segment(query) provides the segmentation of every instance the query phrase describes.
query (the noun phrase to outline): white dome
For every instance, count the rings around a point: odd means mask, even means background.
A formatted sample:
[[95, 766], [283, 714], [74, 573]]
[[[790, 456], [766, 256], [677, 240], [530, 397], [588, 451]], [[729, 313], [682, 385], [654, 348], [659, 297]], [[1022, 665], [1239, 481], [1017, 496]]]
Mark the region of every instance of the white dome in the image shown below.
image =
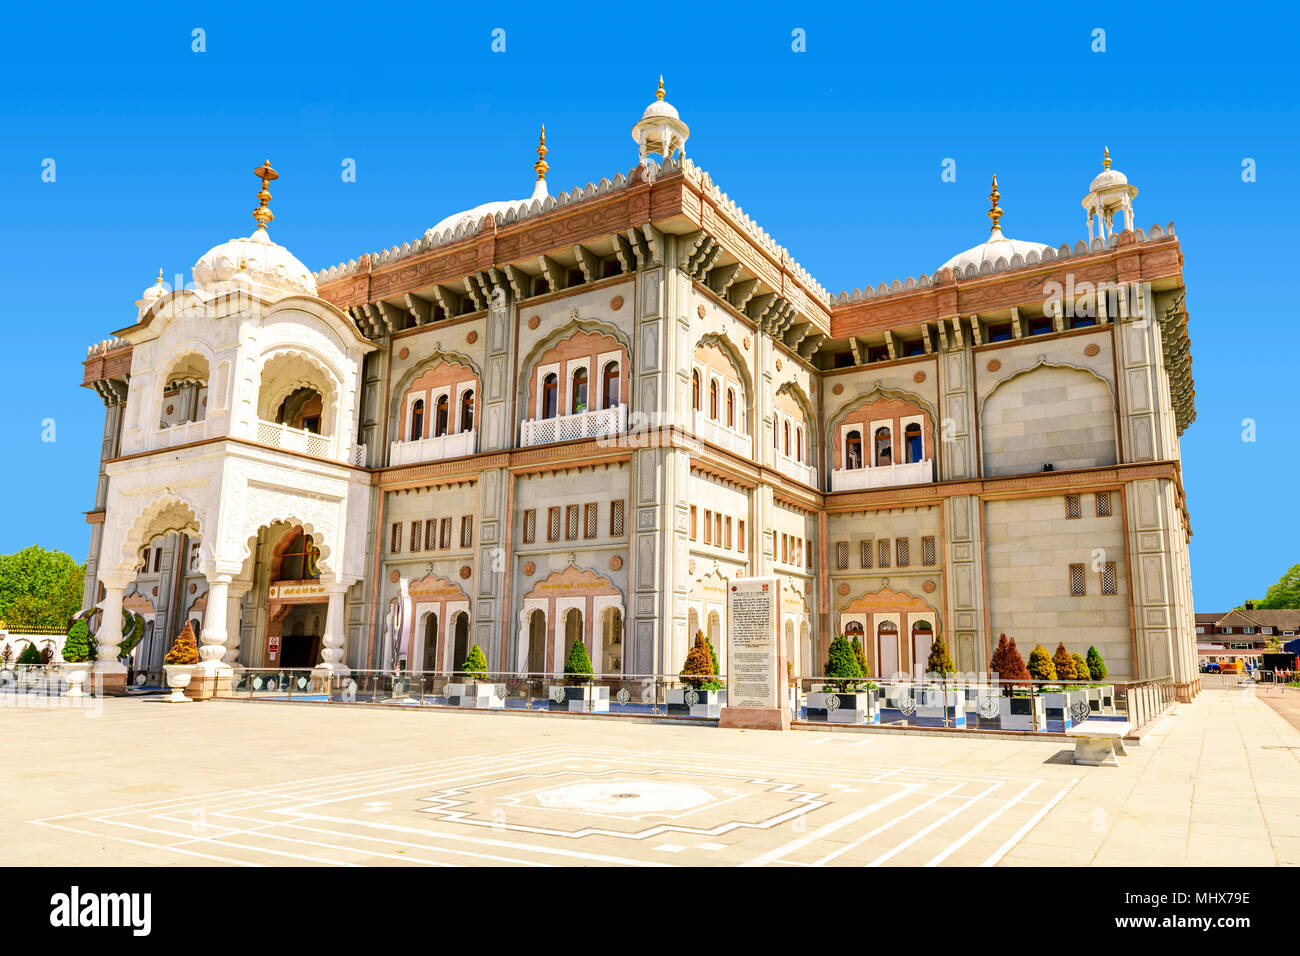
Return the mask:
[[476, 226], [484, 217], [539, 200], [547, 199], [548, 193], [545, 179], [538, 179], [532, 196], [525, 199], [487, 202], [466, 210], [447, 216], [425, 232], [425, 237], [430, 238], [436, 233], [454, 229], [464, 221]]
[[656, 100], [649, 105], [643, 113], [642, 120], [664, 117], [668, 117], [674, 119], [679, 119], [678, 111], [669, 103], [664, 100]]
[[1002, 234], [1000, 228], [995, 228], [987, 241], [950, 258], [939, 269], [949, 268], [957, 272], [964, 272], [968, 266], [973, 265], [977, 271], [987, 262], [991, 267], [1000, 259], [1004, 259], [1009, 263], [1014, 255], [1019, 254], [1023, 259], [1032, 251], [1041, 255], [1047, 249], [1051, 247], [1046, 244], [1005, 238]]
[[1098, 174], [1092, 181], [1090, 187], [1090, 191], [1095, 192], [1102, 188], [1118, 185], [1126, 185], [1128, 181], [1125, 175], [1120, 171], [1113, 169], [1105, 169], [1102, 173]]
[[[317, 295], [316, 279], [307, 268], [284, 247], [271, 240], [265, 228], [259, 227], [250, 237], [232, 239], [211, 249], [200, 258], [193, 268], [194, 281], [204, 292], [227, 292], [239, 287], [248, 287], [261, 294], [279, 295], [294, 294]], [[236, 281], [236, 276], [242, 269], [246, 276]]]
[[168, 291], [167, 287], [163, 283], [162, 271], [160, 268], [158, 277], [155, 283], [144, 290], [141, 296], [141, 301], [145, 308], [161, 297]]

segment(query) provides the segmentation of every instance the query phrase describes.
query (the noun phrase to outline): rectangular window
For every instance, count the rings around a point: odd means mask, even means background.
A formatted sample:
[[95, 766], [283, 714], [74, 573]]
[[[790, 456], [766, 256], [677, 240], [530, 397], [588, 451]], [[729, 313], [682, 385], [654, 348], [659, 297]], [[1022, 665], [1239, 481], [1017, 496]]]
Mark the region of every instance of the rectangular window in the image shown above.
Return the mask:
[[548, 509], [548, 541], [555, 542], [560, 540], [561, 528], [561, 509], [558, 507], [552, 507]]
[[730, 550], [732, 546], [732, 518], [726, 515], [724, 523], [724, 543], [723, 547]]
[[696, 505], [690, 505], [689, 510], [689, 533], [691, 541], [698, 540], [697, 509]]
[[400, 553], [401, 549], [402, 535], [402, 524], [399, 522], [392, 524], [390, 549], [392, 553]]
[[413, 553], [420, 551], [421, 527], [422, 524], [419, 520], [411, 523], [410, 544], [410, 551]]
[[804, 539], [798, 538], [796, 546], [796, 553], [795, 562], [796, 566], [802, 565], [803, 561], [804, 547]]
[[536, 512], [533, 508], [524, 511], [524, 517], [523, 540], [527, 545], [535, 542], [536, 528]]
[[868, 362], [871, 363], [882, 361], [887, 361], [890, 357], [888, 347], [884, 345], [878, 346], [870, 346], [868, 352]]
[[589, 503], [584, 506], [584, 523], [583, 536], [587, 539], [592, 539], [597, 537], [598, 531], [598, 505], [594, 503]]
[[610, 535], [616, 537], [620, 537], [624, 535], [625, 529], [625, 502], [622, 500], [616, 500], [611, 502], [610, 515]]
[[566, 540], [577, 540], [579, 533], [579, 507], [575, 505], [566, 506], [566, 529], [565, 534]]
[[781, 533], [781, 559], [782, 563], [788, 563], [788, 552], [789, 540], [788, 535]]
[[1011, 324], [1007, 323], [988, 327], [987, 332], [987, 341], [992, 342], [999, 342], [1011, 340], [1013, 336]]
[[848, 546], [846, 542], [836, 542], [836, 566], [837, 570], [843, 570], [847, 569], [848, 561]]
[[703, 509], [703, 539], [705, 544], [712, 544], [712, 528], [711, 511], [708, 509]]
[[1102, 591], [1103, 595], [1113, 595], [1117, 594], [1117, 583], [1116, 564], [1111, 562], [1103, 564], [1102, 579]]
[[900, 538], [895, 541], [896, 557], [896, 566], [901, 567], [906, 567], [910, 565], [910, 539], [906, 538]]
[[723, 542], [722, 525], [722, 517], [720, 513], [714, 512], [714, 544], [720, 548]]
[[873, 542], [869, 539], [865, 539], [860, 542], [860, 567], [864, 569], [868, 569], [872, 567], [872, 554]]
[[1054, 330], [1052, 318], [1048, 317], [1043, 317], [1039, 318], [1031, 318], [1028, 324], [1028, 328], [1030, 336], [1045, 334], [1050, 334]]
[[[154, 565], [153, 567], [154, 573], [161, 573], [162, 549], [163, 548], [159, 547], [154, 550]], [[400, 533], [399, 535], [399, 543], [400, 541]]]
[[194, 543], [191, 547], [189, 570], [194, 571], [199, 570], [200, 554], [200, 543]]
[[933, 566], [936, 562], [935, 539], [933, 536], [926, 536], [922, 538], [922, 564], [925, 566]]
[[1086, 589], [1084, 568], [1084, 564], [1073, 564], [1069, 565], [1071, 596], [1081, 596], [1086, 595]]
[[737, 550], [743, 553], [747, 550], [745, 520], [738, 520], [737, 533]]
[[1081, 517], [1080, 495], [1073, 494], [1071, 495], [1066, 495], [1066, 515], [1067, 519], [1077, 519]]
[[1108, 517], [1112, 516], [1110, 492], [1100, 492], [1095, 495], [1097, 517]]
[[890, 567], [890, 543], [888, 539], [880, 539], [878, 543], [878, 567], [883, 569]]
[[467, 548], [472, 547], [473, 535], [473, 522], [471, 516], [463, 516], [461, 523], [461, 537], [460, 544], [462, 548]]
[[428, 519], [425, 523], [424, 535], [425, 537], [425, 550], [433, 550], [436, 548], [437, 534], [437, 523], [436, 519]]
[[440, 549], [445, 550], [449, 550], [451, 546], [451, 532], [452, 530], [451, 519], [448, 517], [441, 519], [440, 536]]

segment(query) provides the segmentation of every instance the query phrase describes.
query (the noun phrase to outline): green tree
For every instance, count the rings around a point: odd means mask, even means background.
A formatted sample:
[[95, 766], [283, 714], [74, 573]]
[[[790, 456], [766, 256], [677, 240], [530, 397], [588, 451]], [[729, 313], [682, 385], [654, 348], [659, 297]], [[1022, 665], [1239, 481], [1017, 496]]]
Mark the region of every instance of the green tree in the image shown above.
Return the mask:
[[850, 692], [858, 689], [861, 681], [865, 678], [852, 647], [844, 635], [840, 634], [833, 639], [828, 650], [828, 657], [823, 674], [828, 679], [825, 683], [828, 688], [844, 692]]
[[862, 642], [859, 637], [855, 635], [852, 641], [852, 648], [860, 669], [864, 678], [870, 678], [869, 665]]
[[64, 552], [33, 545], [13, 554], [0, 556], [0, 617], [6, 620], [11, 630], [18, 631], [28, 628], [67, 628], [69, 619], [80, 608], [86, 567]]
[[199, 663], [199, 655], [196, 641], [191, 622], [187, 620], [181, 632], [177, 636], [164, 658], [164, 663], [170, 665], [195, 665]]
[[44, 663], [41, 652], [37, 646], [33, 643], [29, 643], [19, 656], [17, 663], [20, 665], [40, 665]]
[[1044, 647], [1040, 644], [1033, 649], [1027, 663], [1027, 667], [1030, 675], [1034, 680], [1043, 681], [1057, 680], [1056, 670], [1053, 660]]
[[1090, 646], [1086, 658], [1090, 674], [1092, 680], [1097, 681], [1103, 680], [1107, 675], [1107, 668], [1103, 658], [1094, 645]]
[[1300, 564], [1296, 564], [1284, 573], [1276, 583], [1270, 587], [1261, 601], [1257, 602], [1255, 606], [1260, 609], [1300, 609]]
[[564, 666], [564, 673], [567, 680], [572, 683], [581, 684], [590, 682], [593, 674], [593, 666], [587, 650], [583, 641], [579, 639], [574, 642]]
[[468, 682], [486, 680], [488, 676], [487, 661], [484, 653], [477, 641], [472, 647], [465, 660], [459, 673]]
[[942, 637], [936, 634], [932, 642], [926, 667], [928, 673], [937, 673], [942, 677], [956, 672], [955, 665]]
[[1063, 680], [1074, 680], [1078, 678], [1073, 658], [1067, 650], [1063, 642], [1058, 642], [1058, 647], [1053, 656], [1053, 665], [1056, 672], [1056, 679]]
[[1088, 681], [1092, 679], [1089, 665], [1083, 655], [1076, 653], [1071, 654], [1074, 663], [1076, 676], [1078, 680]]
[[84, 662], [93, 660], [95, 656], [95, 646], [84, 617], [74, 622], [67, 635], [62, 651], [63, 659], [68, 662]]

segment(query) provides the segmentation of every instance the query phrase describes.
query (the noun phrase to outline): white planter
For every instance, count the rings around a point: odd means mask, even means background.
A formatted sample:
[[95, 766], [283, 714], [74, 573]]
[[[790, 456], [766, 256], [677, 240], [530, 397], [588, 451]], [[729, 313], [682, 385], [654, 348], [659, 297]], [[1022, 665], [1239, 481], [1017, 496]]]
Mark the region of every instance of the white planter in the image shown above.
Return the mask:
[[[1062, 730], [1067, 730], [1090, 715], [1086, 689], [1046, 693], [1042, 695], [1045, 711], [1045, 720], [1062, 723]], [[1088, 713], [1084, 713], [1084, 708], [1088, 708]]]
[[443, 690], [449, 706], [482, 709], [504, 709], [506, 689], [504, 684], [484, 683], [448, 683]]
[[68, 688], [64, 696], [72, 698], [79, 698], [87, 696], [83, 689], [83, 685], [89, 673], [91, 666], [90, 662], [75, 662], [73, 663], [65, 663], [62, 667], [62, 673], [68, 684]]
[[190, 702], [190, 698], [185, 695], [184, 690], [189, 684], [197, 665], [164, 665], [168, 687], [171, 688], [171, 694], [163, 699], [168, 702]]
[[1114, 689], [1112, 685], [1105, 685], [1098, 687], [1090, 687], [1086, 691], [1092, 716], [1115, 716], [1115, 710]]
[[924, 721], [926, 725], [957, 727], [965, 728], [966, 724], [966, 698], [963, 692], [955, 689], [945, 690], [939, 687], [924, 687], [919, 690], [916, 710], [912, 720], [917, 723]]
[[809, 693], [807, 700], [806, 720], [837, 723], [868, 724], [880, 724], [880, 701], [876, 690], [867, 690], [858, 692], [824, 690]]
[[1043, 696], [1027, 697], [1013, 696], [999, 698], [999, 727], [1003, 730], [1029, 731], [1038, 732], [1045, 730], [1044, 704]]
[[685, 687], [683, 688], [671, 688], [666, 691], [667, 713], [671, 716], [683, 716], [709, 718], [719, 718], [723, 702], [723, 692], [719, 690], [708, 690]]
[[548, 710], [578, 713], [609, 713], [609, 688], [605, 686], [581, 685], [553, 685], [548, 688]]

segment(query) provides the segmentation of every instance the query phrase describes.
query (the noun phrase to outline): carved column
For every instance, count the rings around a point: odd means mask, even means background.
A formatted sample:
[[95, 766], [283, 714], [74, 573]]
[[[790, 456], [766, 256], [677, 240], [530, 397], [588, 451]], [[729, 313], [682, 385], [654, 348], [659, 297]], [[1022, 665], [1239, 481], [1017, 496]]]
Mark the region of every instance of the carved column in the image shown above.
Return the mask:
[[201, 634], [200, 661], [199, 668], [205, 675], [215, 675], [220, 672], [229, 672], [231, 668], [222, 660], [226, 653], [228, 596], [231, 577], [225, 574], [217, 574], [209, 578], [209, 589]]
[[347, 675], [351, 670], [342, 662], [344, 642], [344, 597], [348, 586], [339, 583], [328, 584], [328, 603], [324, 633], [322, 640], [321, 662], [313, 670], [313, 674], [340, 675]]
[[242, 665], [238, 662], [242, 636], [242, 605], [243, 597], [251, 589], [251, 582], [236, 582], [231, 583], [228, 593], [227, 626], [229, 635], [227, 639], [222, 662], [233, 670], [242, 670]]
[[101, 619], [95, 635], [97, 647], [97, 657], [94, 668], [95, 672], [106, 675], [125, 675], [126, 669], [119, 661], [119, 648], [122, 638], [123, 612], [122, 603], [126, 584], [104, 581], [105, 595], [102, 605]]

